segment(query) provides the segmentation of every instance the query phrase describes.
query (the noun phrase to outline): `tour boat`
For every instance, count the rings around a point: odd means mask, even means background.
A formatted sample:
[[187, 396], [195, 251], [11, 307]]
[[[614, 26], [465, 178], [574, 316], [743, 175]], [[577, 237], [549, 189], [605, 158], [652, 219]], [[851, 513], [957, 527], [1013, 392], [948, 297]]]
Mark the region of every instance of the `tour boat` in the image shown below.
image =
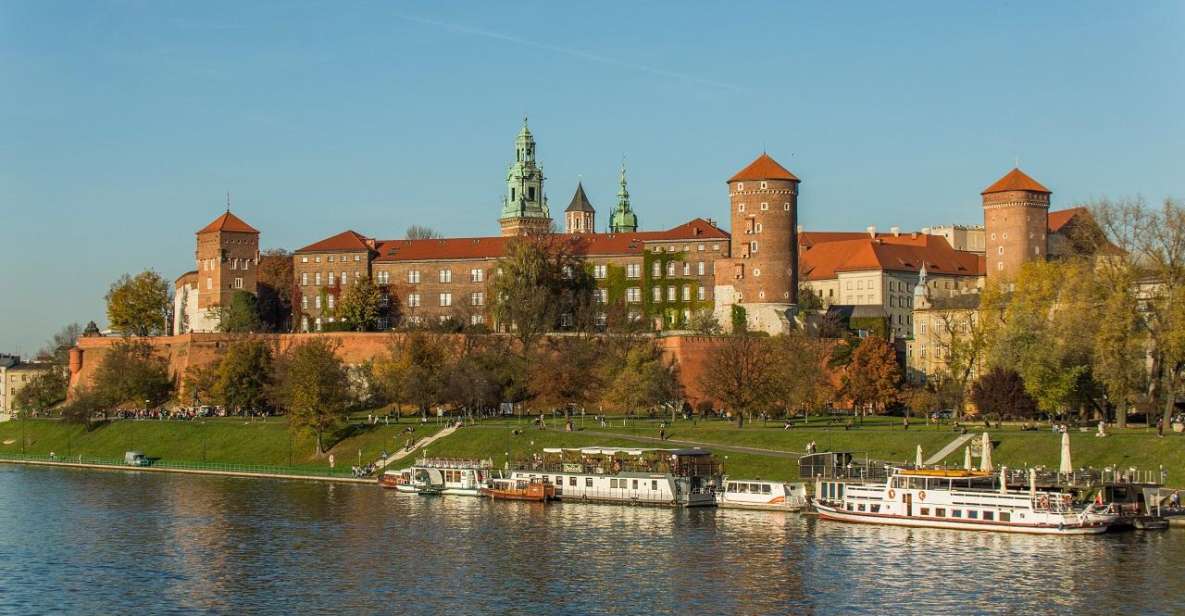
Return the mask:
[[411, 468], [411, 485], [416, 493], [430, 495], [434, 494], [476, 496], [480, 496], [482, 487], [491, 476], [492, 460], [437, 459], [421, 458]]
[[555, 498], [556, 491], [554, 485], [547, 481], [539, 478], [526, 480], [520, 479], [512, 479], [494, 478], [489, 480], [486, 487], [481, 490], [482, 494], [497, 499], [542, 502]]
[[718, 463], [709, 451], [701, 449], [651, 449], [587, 447], [576, 449], [546, 448], [526, 461], [516, 463], [510, 468], [509, 478], [516, 480], [541, 480], [554, 486], [555, 498], [565, 501], [579, 501], [684, 507], [715, 506], [721, 479]]
[[727, 508], [782, 511], [801, 511], [807, 504], [806, 483], [731, 479], [726, 477], [724, 481], [724, 489], [716, 493], [718, 507]]
[[1039, 491], [1032, 484], [1029, 490], [1011, 490], [993, 474], [986, 471], [914, 468], [892, 468], [885, 480], [816, 477], [814, 505], [821, 519], [838, 521], [969, 530], [986, 530], [1038, 534], [1093, 534], [1105, 532], [1116, 517], [1089, 504], [1077, 505], [1070, 494], [1056, 491]]
[[389, 489], [394, 489], [400, 492], [415, 493], [417, 490], [413, 483], [413, 470], [409, 468], [397, 470], [388, 470], [379, 476], [378, 482], [381, 487]]

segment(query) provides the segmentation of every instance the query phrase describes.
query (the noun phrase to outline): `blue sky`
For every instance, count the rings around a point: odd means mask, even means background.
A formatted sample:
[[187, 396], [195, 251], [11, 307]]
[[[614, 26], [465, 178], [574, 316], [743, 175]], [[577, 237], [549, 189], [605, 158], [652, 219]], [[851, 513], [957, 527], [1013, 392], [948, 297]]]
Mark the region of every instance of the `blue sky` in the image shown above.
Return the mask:
[[667, 3], [60, 2], [0, 0], [0, 314], [0, 352], [32, 352], [64, 322], [105, 321], [102, 295], [118, 275], [152, 267], [170, 279], [192, 267], [193, 232], [219, 214], [230, 190], [234, 211], [262, 231], [262, 246], [296, 248], [347, 228], [382, 237], [399, 237], [411, 223], [426, 224], [450, 235], [494, 235], [504, 175], [523, 113], [529, 114], [553, 210], [563, 209], [580, 177], [603, 221], [615, 198], [617, 166], [626, 155], [634, 206], [645, 229], [667, 228], [692, 216], [725, 217], [725, 179], [765, 149], [803, 179], [799, 217], [808, 228], [847, 229], [981, 221], [977, 193], [1020, 159], [1021, 167], [1051, 188], [1059, 208], [1100, 196], [1185, 197], [1181, 181], [1185, 165], [1185, 2]]

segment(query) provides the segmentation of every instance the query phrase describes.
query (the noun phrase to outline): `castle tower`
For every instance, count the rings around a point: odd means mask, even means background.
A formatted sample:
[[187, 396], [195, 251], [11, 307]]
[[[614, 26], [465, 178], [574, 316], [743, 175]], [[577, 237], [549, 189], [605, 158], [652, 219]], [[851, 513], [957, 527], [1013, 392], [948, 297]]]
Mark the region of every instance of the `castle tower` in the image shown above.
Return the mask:
[[570, 204], [565, 211], [565, 232], [570, 234], [577, 233], [595, 233], [595, 210], [583, 190], [582, 183], [578, 182], [578, 186]]
[[716, 302], [717, 318], [723, 323], [731, 323], [733, 306], [743, 308], [749, 328], [775, 333], [784, 331], [789, 327], [798, 293], [797, 199], [800, 179], [764, 153], [728, 180], [731, 215], [731, 258], [716, 266]]
[[636, 232], [638, 227], [637, 215], [632, 211], [627, 186], [625, 166], [624, 161], [621, 167], [617, 206], [610, 218], [610, 233]]
[[984, 216], [987, 276], [1011, 277], [1017, 274], [1026, 261], [1046, 259], [1047, 245], [1048, 212], [1051, 192], [1017, 167], [982, 192]]
[[544, 176], [541, 168], [536, 163], [536, 144], [524, 118], [523, 126], [516, 138], [516, 159], [510, 166], [507, 177], [507, 188], [499, 221], [504, 236], [549, 232], [552, 222], [543, 190]]
[[221, 306], [226, 306], [235, 292], [242, 291], [256, 294], [256, 272], [259, 261], [259, 232], [228, 210], [196, 234], [196, 300], [195, 311], [189, 315], [191, 331], [212, 331], [218, 323], [203, 323], [206, 314]]

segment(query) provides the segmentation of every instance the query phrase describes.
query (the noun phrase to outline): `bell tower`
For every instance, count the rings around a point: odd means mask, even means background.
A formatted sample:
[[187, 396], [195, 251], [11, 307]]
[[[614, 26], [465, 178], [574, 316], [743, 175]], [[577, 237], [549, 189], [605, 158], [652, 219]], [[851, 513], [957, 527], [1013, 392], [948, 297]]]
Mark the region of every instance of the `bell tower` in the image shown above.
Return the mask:
[[638, 227], [637, 215], [631, 209], [629, 192], [627, 188], [625, 164], [623, 160], [621, 168], [617, 205], [610, 219], [610, 233], [629, 233], [636, 232]]
[[536, 164], [536, 143], [524, 117], [523, 125], [515, 141], [515, 160], [509, 167], [507, 178], [507, 186], [499, 221], [503, 236], [508, 236], [549, 232], [552, 222], [543, 189], [544, 179], [542, 168]]
[[569, 234], [580, 233], [595, 233], [595, 210], [586, 195], [582, 183], [578, 182], [578, 186], [569, 206], [565, 211], [565, 232]]

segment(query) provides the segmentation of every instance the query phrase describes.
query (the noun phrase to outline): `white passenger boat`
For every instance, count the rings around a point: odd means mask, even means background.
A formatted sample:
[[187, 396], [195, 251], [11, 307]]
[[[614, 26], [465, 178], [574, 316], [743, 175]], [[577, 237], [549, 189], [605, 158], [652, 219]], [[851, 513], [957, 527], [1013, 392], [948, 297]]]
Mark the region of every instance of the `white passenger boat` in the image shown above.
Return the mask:
[[412, 493], [417, 492], [417, 488], [413, 483], [414, 474], [413, 470], [411, 467], [395, 470], [387, 470], [379, 477], [378, 482], [383, 488], [394, 489], [399, 492]]
[[782, 511], [801, 511], [807, 504], [806, 483], [734, 479], [725, 477], [723, 489], [716, 494], [718, 508], [727, 508]]
[[410, 490], [420, 494], [429, 495], [439, 494], [447, 495], [481, 496], [481, 490], [492, 475], [492, 460], [445, 459], [439, 458], [420, 458], [411, 468]]
[[884, 481], [817, 477], [813, 504], [822, 519], [852, 522], [968, 530], [987, 530], [1039, 534], [1092, 534], [1105, 532], [1116, 516], [1097, 510], [1093, 504], [1081, 505], [1074, 502], [1070, 494], [1051, 491], [1038, 491], [1032, 484], [1029, 490], [1010, 490], [992, 474], [980, 471], [893, 468]]
[[644, 449], [589, 447], [577, 449], [546, 448], [526, 461], [513, 464], [509, 478], [519, 480], [541, 479], [555, 486], [555, 498], [564, 501], [581, 501], [685, 507], [716, 506], [715, 494], [720, 488], [719, 464], [709, 451], [701, 449]]

